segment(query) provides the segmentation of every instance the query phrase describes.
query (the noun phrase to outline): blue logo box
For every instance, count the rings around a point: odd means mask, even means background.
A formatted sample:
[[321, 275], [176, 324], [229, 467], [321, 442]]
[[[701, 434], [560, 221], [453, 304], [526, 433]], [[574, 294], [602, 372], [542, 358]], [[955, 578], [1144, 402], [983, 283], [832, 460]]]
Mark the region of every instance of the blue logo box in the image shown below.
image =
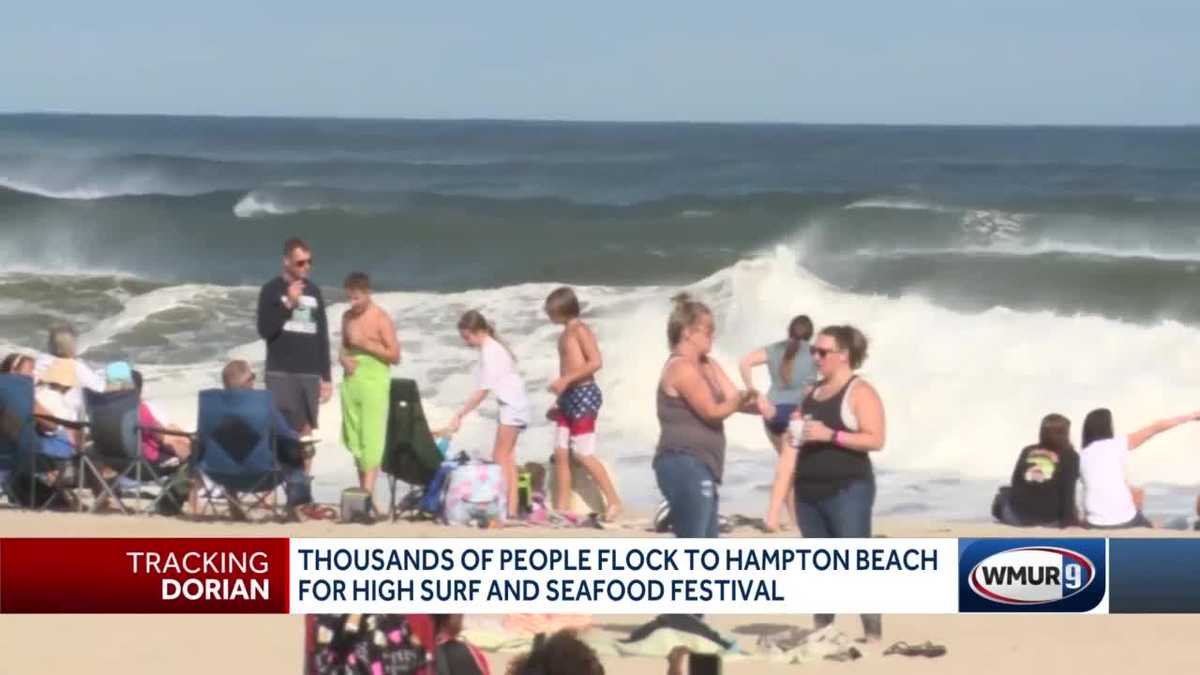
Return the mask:
[[1044, 538], [1008, 539], [961, 539], [959, 543], [959, 612], [1085, 612], [1096, 608], [1104, 598], [1108, 587], [1107, 548], [1106, 539]]

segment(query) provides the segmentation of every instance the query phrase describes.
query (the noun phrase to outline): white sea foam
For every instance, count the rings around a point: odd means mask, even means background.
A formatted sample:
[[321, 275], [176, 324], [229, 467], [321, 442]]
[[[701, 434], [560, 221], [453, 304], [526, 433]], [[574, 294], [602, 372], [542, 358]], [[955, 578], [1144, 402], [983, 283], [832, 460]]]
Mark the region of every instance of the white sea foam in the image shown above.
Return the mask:
[[859, 247], [854, 254], [865, 257], [894, 258], [914, 256], [953, 255], [977, 255], [1023, 257], [1056, 254], [1099, 259], [1126, 260], [1153, 260], [1167, 262], [1191, 262], [1200, 263], [1200, 250], [1188, 251], [1165, 252], [1144, 246], [1136, 247], [1111, 246], [1048, 238], [1042, 238], [1032, 241], [1018, 241], [1012, 238], [1005, 238], [990, 244], [973, 244], [951, 247]]
[[54, 199], [81, 200], [93, 200], [130, 193], [108, 190], [93, 186], [85, 186], [59, 189], [46, 187], [33, 182], [0, 175], [0, 187], [16, 191]]
[[[1090, 408], [1111, 406], [1124, 430], [1195, 407], [1190, 395], [1200, 387], [1200, 331], [1177, 323], [1139, 326], [1098, 317], [1068, 317], [996, 309], [979, 314], [954, 313], [919, 298], [894, 299], [850, 294], [821, 282], [798, 267], [795, 252], [782, 248], [768, 256], [738, 264], [690, 287], [713, 306], [718, 323], [715, 357], [732, 373], [739, 355], [781, 336], [790, 317], [803, 311], [822, 325], [845, 322], [860, 326], [872, 340], [871, 355], [862, 374], [876, 385], [887, 406], [888, 447], [876, 457], [880, 469], [904, 474], [953, 475], [998, 483], [1006, 481], [1017, 451], [1035, 438], [1038, 421], [1047, 412], [1064, 412], [1078, 425]], [[470, 392], [474, 353], [460, 344], [453, 325], [461, 310], [482, 308], [517, 354], [537, 411], [553, 403], [545, 387], [555, 373], [554, 328], [541, 319], [539, 307], [552, 284], [534, 284], [454, 294], [386, 293], [377, 297], [395, 318], [407, 357], [395, 374], [416, 379], [426, 392], [427, 414], [434, 424], [444, 423]], [[673, 288], [580, 287], [580, 293], [604, 351], [605, 367], [597, 377], [606, 394], [600, 429], [601, 452], [621, 469], [623, 485], [636, 486], [635, 501], [654, 494], [649, 460], [659, 432], [654, 411], [655, 384], [666, 356], [665, 321]], [[773, 457], [756, 418], [741, 415], [728, 423], [731, 470], [726, 486], [736, 500], [769, 480]], [[1155, 440], [1151, 451], [1133, 456], [1131, 466], [1136, 480], [1176, 484], [1195, 482], [1200, 466], [1193, 449], [1200, 427], [1189, 427]], [[550, 425], [536, 420], [519, 445], [520, 460], [545, 460], [552, 446]], [[455, 445], [487, 454], [494, 431], [493, 420], [475, 417], [467, 422]], [[319, 459], [319, 466], [345, 478], [353, 475], [348, 457], [336, 451]], [[330, 432], [340, 425], [337, 405], [324, 408], [322, 426]], [[984, 515], [990, 495], [980, 494], [977, 511]], [[246, 345], [240, 355], [262, 354], [258, 345]]]
[[[876, 457], [884, 476], [958, 476], [981, 485], [1006, 482], [1018, 449], [1035, 439], [1037, 423], [1046, 412], [1061, 412], [1075, 421], [1074, 437], [1087, 410], [1102, 406], [1113, 408], [1119, 430], [1129, 431], [1155, 419], [1197, 407], [1192, 394], [1200, 388], [1200, 330], [1170, 321], [1145, 327], [1094, 316], [1069, 317], [998, 309], [972, 314], [949, 311], [917, 297], [889, 298], [848, 293], [816, 279], [798, 265], [798, 251], [781, 247], [763, 256], [738, 263], [688, 288], [714, 308], [718, 329], [714, 356], [733, 374], [739, 355], [781, 337], [791, 316], [807, 312], [820, 325], [851, 322], [871, 337], [870, 355], [862, 375], [876, 385], [885, 403], [888, 422], [888, 447]], [[396, 319], [405, 359], [393, 374], [418, 380], [426, 400], [426, 413], [434, 425], [443, 424], [470, 394], [475, 353], [461, 344], [454, 326], [462, 310], [479, 308], [492, 320], [516, 354], [537, 412], [547, 409], [554, 399], [545, 387], [556, 374], [555, 327], [546, 322], [539, 309], [552, 284], [524, 285], [459, 293], [379, 293], [376, 300]], [[655, 384], [667, 355], [665, 324], [674, 287], [578, 287], [604, 353], [605, 366], [597, 377], [606, 397], [600, 425], [600, 451], [620, 474], [621, 484], [636, 504], [656, 499], [649, 460], [659, 432], [654, 410]], [[244, 357], [261, 367], [263, 345], [253, 342], [233, 347], [211, 362], [148, 368], [150, 397], [164, 400], [180, 423], [194, 424], [196, 390], [214, 385], [223, 359]], [[727, 423], [730, 450], [726, 497], [758, 505], [774, 461], [757, 419], [741, 415]], [[1200, 427], [1188, 426], [1155, 439], [1145, 450], [1130, 457], [1134, 479], [1176, 485], [1194, 484], [1200, 471], [1194, 450]], [[318, 486], [325, 495], [354, 482], [350, 456], [339, 448], [340, 408], [337, 397], [322, 409], [321, 427], [326, 440], [317, 458]], [[121, 314], [83, 336], [85, 343], [102, 341], [171, 303], [194, 302], [205, 286], [177, 286], [132, 299]], [[494, 409], [487, 403], [481, 415], [469, 417], [454, 447], [488, 455], [494, 432]], [[547, 459], [551, 449], [552, 428], [538, 416], [517, 447], [520, 461]], [[888, 499], [926, 502], [937, 513], [937, 486], [918, 482], [887, 486]], [[985, 516], [990, 495], [980, 493], [977, 506], [955, 509]], [[344, 305], [329, 308], [333, 326]]]
[[285, 215], [311, 209], [318, 209], [320, 205], [302, 206], [281, 204], [269, 196], [261, 194], [255, 190], [243, 196], [233, 207], [234, 214], [240, 218], [250, 218], [275, 215]]
[[947, 212], [961, 210], [946, 206], [911, 198], [887, 197], [880, 196], [856, 201], [842, 208], [849, 209], [885, 209], [908, 210], [919, 210], [939, 212]]
[[164, 195], [183, 196], [201, 194], [206, 190], [169, 185], [152, 174], [133, 173], [128, 175], [117, 175], [83, 181], [39, 180], [0, 174], [0, 187], [20, 192], [54, 199], [84, 201], [126, 196]]

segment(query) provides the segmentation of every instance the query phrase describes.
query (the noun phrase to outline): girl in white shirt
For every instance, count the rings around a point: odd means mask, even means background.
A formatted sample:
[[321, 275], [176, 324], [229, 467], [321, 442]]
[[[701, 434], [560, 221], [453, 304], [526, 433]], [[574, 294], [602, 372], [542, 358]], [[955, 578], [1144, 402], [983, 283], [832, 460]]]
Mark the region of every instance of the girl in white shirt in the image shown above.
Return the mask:
[[515, 447], [519, 433], [531, 422], [531, 407], [525, 391], [525, 384], [516, 366], [515, 358], [509, 349], [497, 339], [494, 328], [479, 311], [471, 310], [462, 315], [458, 323], [459, 334], [467, 345], [481, 351], [476, 372], [476, 390], [450, 422], [450, 431], [457, 431], [464, 417], [477, 408], [491, 392], [499, 403], [499, 421], [493, 451], [493, 461], [500, 465], [505, 478], [508, 497], [508, 514], [510, 518], [516, 518], [518, 504]]
[[1140, 491], [1129, 486], [1126, 475], [1128, 453], [1159, 433], [1200, 418], [1200, 411], [1157, 421], [1131, 434], [1115, 437], [1111, 411], [1105, 408], [1090, 411], [1084, 421], [1082, 435], [1082, 449], [1080, 453], [1080, 478], [1083, 484], [1085, 520], [1087, 526], [1092, 528], [1113, 529], [1128, 527], [1152, 527], [1141, 511]]

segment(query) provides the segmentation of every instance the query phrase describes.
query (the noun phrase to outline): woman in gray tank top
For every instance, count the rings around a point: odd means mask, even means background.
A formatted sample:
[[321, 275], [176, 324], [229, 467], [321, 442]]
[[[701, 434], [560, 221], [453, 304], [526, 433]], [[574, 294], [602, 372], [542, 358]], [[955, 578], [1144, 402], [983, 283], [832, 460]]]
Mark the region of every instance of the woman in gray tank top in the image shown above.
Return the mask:
[[669, 504], [671, 529], [677, 537], [718, 537], [718, 487], [722, 479], [725, 455], [724, 420], [738, 411], [760, 414], [766, 399], [749, 392], [739, 392], [719, 364], [707, 357], [712, 347], [715, 325], [709, 308], [683, 294], [674, 298], [675, 307], [668, 324], [668, 338], [672, 354], [664, 368], [656, 395], [657, 411], [661, 432], [653, 464], [658, 486]]

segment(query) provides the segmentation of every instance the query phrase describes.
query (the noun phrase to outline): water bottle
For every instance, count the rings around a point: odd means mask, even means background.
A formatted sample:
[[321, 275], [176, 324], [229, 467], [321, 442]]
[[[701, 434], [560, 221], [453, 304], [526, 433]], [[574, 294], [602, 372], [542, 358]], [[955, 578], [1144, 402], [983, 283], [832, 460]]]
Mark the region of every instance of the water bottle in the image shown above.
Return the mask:
[[806, 422], [812, 419], [811, 415], [805, 414], [802, 418], [790, 420], [788, 428], [790, 434], [792, 447], [799, 448], [804, 442], [804, 426]]
[[518, 512], [522, 515], [528, 514], [532, 508], [532, 487], [531, 474], [526, 471], [519, 471], [517, 483], [518, 491]]

